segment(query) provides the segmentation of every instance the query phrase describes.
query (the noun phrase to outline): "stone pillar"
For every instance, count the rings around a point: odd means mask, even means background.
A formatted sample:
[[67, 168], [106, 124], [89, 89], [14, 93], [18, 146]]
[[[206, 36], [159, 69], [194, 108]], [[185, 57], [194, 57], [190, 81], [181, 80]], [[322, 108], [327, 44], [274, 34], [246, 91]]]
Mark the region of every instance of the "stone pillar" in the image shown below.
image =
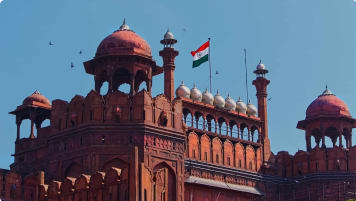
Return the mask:
[[30, 115], [31, 125], [30, 136], [29, 137], [30, 139], [34, 139], [35, 138], [34, 131], [34, 124], [35, 116], [32, 112]]
[[17, 135], [16, 140], [17, 142], [20, 138], [20, 133], [21, 121], [17, 121], [16, 123], [17, 127]]
[[325, 141], [325, 134], [323, 132], [322, 137], [322, 148], [326, 148]]
[[305, 135], [306, 139], [306, 147], [307, 151], [310, 151], [311, 149], [311, 137], [310, 132], [309, 134], [306, 130], [306, 137]]
[[343, 147], [342, 142], [342, 134], [339, 134], [338, 138], [339, 136], [339, 147], [342, 148]]

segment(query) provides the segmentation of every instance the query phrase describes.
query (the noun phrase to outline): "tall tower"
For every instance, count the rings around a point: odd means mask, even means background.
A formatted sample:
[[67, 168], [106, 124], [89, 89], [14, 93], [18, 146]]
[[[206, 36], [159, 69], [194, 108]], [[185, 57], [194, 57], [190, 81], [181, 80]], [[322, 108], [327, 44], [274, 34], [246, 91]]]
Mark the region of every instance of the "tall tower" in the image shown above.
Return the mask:
[[174, 75], [175, 65], [174, 60], [175, 62], [175, 57], [180, 53], [172, 47], [177, 41], [178, 40], [174, 39], [174, 35], [168, 29], [164, 36], [164, 39], [159, 42], [164, 45], [164, 49], [159, 52], [159, 54], [163, 59], [164, 79], [164, 93], [168, 98], [171, 102], [174, 98]]
[[256, 71], [255, 69], [254, 73], [256, 74], [256, 78], [257, 79], [253, 80], [253, 85], [255, 85], [257, 93], [256, 94], [258, 101], [258, 117], [262, 120], [263, 124], [261, 131], [261, 141], [263, 145], [263, 161], [266, 162], [268, 161], [271, 153], [270, 146], [270, 141], [268, 135], [268, 128], [267, 107], [267, 87], [270, 82], [270, 80], [266, 79], [265, 75], [269, 72], [261, 62], [257, 65]]

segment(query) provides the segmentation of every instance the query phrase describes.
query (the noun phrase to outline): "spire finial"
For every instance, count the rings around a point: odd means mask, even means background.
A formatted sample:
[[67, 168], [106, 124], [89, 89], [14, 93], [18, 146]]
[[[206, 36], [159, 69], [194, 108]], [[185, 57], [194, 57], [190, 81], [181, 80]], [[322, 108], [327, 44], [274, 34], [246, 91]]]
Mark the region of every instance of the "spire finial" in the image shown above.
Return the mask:
[[130, 28], [126, 23], [126, 18], [124, 18], [123, 22], [119, 29], [119, 31], [124, 31], [125, 30], [130, 31], [131, 29]]

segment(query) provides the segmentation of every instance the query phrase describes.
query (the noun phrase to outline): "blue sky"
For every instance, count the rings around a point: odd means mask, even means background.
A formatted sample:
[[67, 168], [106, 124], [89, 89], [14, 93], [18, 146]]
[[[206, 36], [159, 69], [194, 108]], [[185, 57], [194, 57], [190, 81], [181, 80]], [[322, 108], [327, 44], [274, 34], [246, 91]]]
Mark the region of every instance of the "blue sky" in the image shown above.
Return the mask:
[[[4, 0], [0, 5], [0, 84], [2, 91], [0, 113], [0, 168], [8, 168], [13, 161], [14, 143], [16, 136], [15, 118], [7, 113], [22, 103], [23, 99], [37, 89], [51, 100], [57, 99], [70, 100], [75, 94], [86, 95], [94, 86], [93, 77], [85, 73], [82, 62], [92, 58], [100, 41], [118, 28], [125, 16], [129, 26], [150, 44], [154, 58], [160, 66], [163, 62], [157, 53], [163, 48], [159, 42], [168, 26], [179, 42], [175, 47], [181, 53], [176, 59], [176, 87], [182, 80], [191, 88], [195, 82], [202, 91], [208, 86], [208, 64], [195, 69], [191, 68], [192, 58], [189, 52], [197, 48], [210, 37], [213, 70], [219, 70], [219, 75], [213, 77], [213, 90], [219, 89], [220, 93], [225, 96], [229, 93], [235, 100], [240, 96], [245, 100], [244, 69], [243, 48], [247, 48], [249, 89], [251, 101], [256, 104], [255, 90], [251, 82], [256, 76], [252, 73], [260, 58], [270, 71], [268, 77], [271, 81], [268, 92], [271, 99], [268, 103], [270, 136], [273, 153], [283, 150], [293, 153], [300, 149], [305, 149], [304, 132], [295, 128], [298, 120], [304, 119], [307, 106], [324, 90], [326, 83], [334, 93], [348, 104], [351, 114], [356, 115], [356, 69], [356, 3], [352, 0], [254, 0], [216, 1], [212, 0], [198, 1], [184, 1], [158, 0], [150, 1], [88, 0], [64, 1], [42, 0]], [[161, 75], [153, 80], [153, 95], [163, 92], [163, 76]], [[22, 137], [29, 133], [28, 122], [22, 128]], [[74, 69], [69, 68], [72, 61], [76, 65]], [[48, 41], [53, 41], [54, 46], [49, 46]], [[77, 54], [81, 49], [84, 54]]]

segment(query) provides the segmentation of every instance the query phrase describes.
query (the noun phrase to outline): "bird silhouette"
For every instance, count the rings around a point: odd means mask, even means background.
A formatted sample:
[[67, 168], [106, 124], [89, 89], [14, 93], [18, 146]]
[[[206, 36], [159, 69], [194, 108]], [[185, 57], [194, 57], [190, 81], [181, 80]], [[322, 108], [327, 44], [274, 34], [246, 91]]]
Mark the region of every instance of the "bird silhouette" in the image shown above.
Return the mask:
[[82, 51], [80, 49], [79, 54], [82, 54]]
[[49, 44], [51, 46], [55, 44], [50, 41]]
[[74, 65], [72, 61], [71, 64], [71, 68], [74, 68]]
[[186, 32], [187, 31], [186, 28], [183, 28], [183, 32]]
[[216, 75], [220, 74], [218, 73], [220, 72], [216, 71]]
[[267, 101], [271, 101], [271, 97], [267, 99], [269, 100]]

